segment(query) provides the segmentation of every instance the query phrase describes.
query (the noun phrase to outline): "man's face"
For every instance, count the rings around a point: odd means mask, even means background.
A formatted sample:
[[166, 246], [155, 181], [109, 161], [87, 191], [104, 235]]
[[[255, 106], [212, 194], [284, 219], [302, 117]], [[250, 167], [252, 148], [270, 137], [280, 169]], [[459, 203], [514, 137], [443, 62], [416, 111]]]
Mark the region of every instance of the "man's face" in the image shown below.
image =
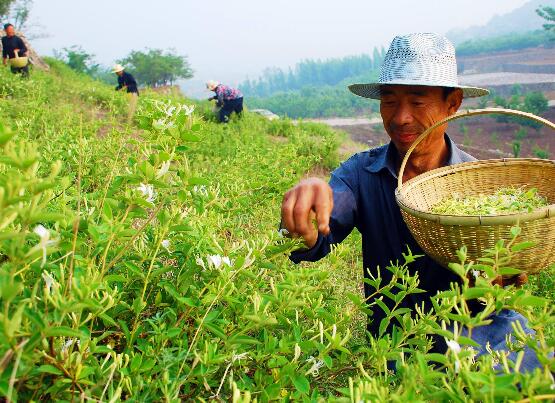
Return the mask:
[[123, 71], [119, 71], [115, 73], [119, 76], [122, 76], [123, 75]]
[[10, 26], [5, 29], [5, 31], [7, 36], [10, 37], [14, 36], [15, 34], [15, 30], [13, 26]]
[[[438, 87], [403, 85], [385, 85], [380, 88], [381, 96], [380, 111], [386, 131], [401, 155], [405, 154], [410, 146], [425, 129], [442, 119], [456, 112], [462, 100], [462, 90], [456, 90], [444, 98], [443, 87]], [[438, 144], [438, 139], [443, 137], [447, 125], [442, 125], [434, 130], [417, 148], [421, 150], [433, 144]]]

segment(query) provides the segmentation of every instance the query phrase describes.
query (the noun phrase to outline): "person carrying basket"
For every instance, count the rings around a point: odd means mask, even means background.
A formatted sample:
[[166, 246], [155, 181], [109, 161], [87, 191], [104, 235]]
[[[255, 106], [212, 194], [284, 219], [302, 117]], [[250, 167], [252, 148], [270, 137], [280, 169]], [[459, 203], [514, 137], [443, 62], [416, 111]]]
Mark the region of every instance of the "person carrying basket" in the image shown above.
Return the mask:
[[[349, 85], [349, 90], [358, 96], [379, 100], [384, 127], [391, 140], [389, 144], [353, 155], [332, 173], [329, 183], [319, 178], [304, 179], [284, 195], [281, 210], [282, 218], [281, 227], [293, 237], [301, 237], [307, 248], [292, 252], [290, 258], [294, 263], [319, 260], [330, 252], [332, 245], [342, 242], [355, 227], [361, 232], [364, 272], [365, 277], [381, 268], [382, 284], [388, 284], [394, 279], [392, 273], [383, 269], [393, 262], [402, 262], [408, 246], [414, 255], [424, 255], [409, 265], [409, 272], [418, 274], [419, 286], [424, 292], [406, 296], [397, 307], [415, 310], [415, 306], [424, 306], [424, 312], [432, 309], [431, 298], [440, 291], [449, 290], [452, 283], [460, 282], [460, 278], [425, 254], [405, 224], [396, 200], [397, 177], [404, 157], [417, 138], [436, 123], [456, 113], [464, 98], [485, 96], [490, 92], [486, 89], [460, 85], [457, 76], [457, 65], [454, 46], [447, 38], [432, 33], [416, 33], [394, 38], [385, 57], [378, 82]], [[476, 160], [458, 147], [446, 133], [447, 123], [435, 128], [413, 151], [404, 168], [402, 183], [433, 169]], [[491, 324], [473, 329], [472, 339], [480, 345], [478, 355], [484, 354], [488, 345], [493, 350], [508, 350], [505, 336], [512, 333], [512, 323], [519, 322], [528, 334], [533, 332], [526, 327], [526, 319], [515, 311], [504, 310], [490, 316]], [[386, 313], [376, 308], [367, 326], [369, 333], [376, 337], [380, 335], [379, 326]], [[520, 369], [531, 370], [541, 366], [532, 349], [527, 348]], [[499, 277], [496, 281], [503, 286], [512, 284], [523, 285], [527, 280], [526, 274], [507, 278]], [[445, 353], [447, 344], [443, 337], [435, 337], [432, 352]], [[482, 308], [478, 300], [469, 300], [468, 305], [473, 312], [480, 312]], [[365, 282], [364, 288], [366, 299], [370, 298], [375, 289]], [[382, 301], [392, 310], [396, 302], [385, 297]], [[392, 323], [387, 327], [387, 333], [392, 331]], [[510, 358], [515, 359], [517, 353], [511, 353]]]

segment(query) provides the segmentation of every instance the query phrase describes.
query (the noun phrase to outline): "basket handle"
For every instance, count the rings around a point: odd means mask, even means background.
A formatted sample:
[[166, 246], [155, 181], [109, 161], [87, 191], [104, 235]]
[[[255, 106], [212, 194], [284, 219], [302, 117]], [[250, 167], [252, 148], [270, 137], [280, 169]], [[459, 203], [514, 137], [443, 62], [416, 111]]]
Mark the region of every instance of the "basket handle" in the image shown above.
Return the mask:
[[548, 120], [533, 114], [516, 110], [499, 108], [484, 108], [486, 109], [467, 110], [447, 117], [435, 123], [424, 131], [413, 143], [406, 153], [401, 165], [398, 177], [398, 190], [401, 190], [403, 185], [403, 174], [410, 155], [420, 142], [432, 132], [436, 128], [450, 121], [470, 116], [488, 114], [499, 114], [514, 115], [531, 119], [547, 126], [555, 130], [555, 124]]

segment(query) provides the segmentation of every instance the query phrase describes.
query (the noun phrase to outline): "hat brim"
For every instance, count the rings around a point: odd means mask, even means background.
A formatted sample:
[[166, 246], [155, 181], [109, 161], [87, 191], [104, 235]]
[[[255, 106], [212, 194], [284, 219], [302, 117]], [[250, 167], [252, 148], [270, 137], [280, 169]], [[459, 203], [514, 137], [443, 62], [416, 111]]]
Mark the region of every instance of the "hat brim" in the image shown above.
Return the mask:
[[462, 89], [464, 98], [471, 98], [484, 96], [489, 94], [489, 90], [479, 87], [463, 86], [459, 85], [455, 86], [451, 85], [441, 85], [434, 83], [408, 82], [390, 82], [386, 83], [374, 83], [352, 84], [347, 87], [354, 94], [361, 97], [380, 100], [380, 87], [386, 85], [418, 85], [422, 86], [445, 87], [458, 88]]

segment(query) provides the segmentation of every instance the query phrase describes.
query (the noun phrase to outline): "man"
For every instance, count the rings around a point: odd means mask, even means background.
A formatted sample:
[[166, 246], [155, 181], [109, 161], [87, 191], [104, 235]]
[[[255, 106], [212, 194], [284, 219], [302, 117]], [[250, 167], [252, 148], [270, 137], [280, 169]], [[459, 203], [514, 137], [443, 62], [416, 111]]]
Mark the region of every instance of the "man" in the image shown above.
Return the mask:
[[127, 120], [128, 123], [131, 123], [136, 109], [138, 98], [139, 93], [136, 80], [130, 73], [126, 72], [123, 66], [119, 64], [116, 64], [113, 69], [113, 72], [117, 75], [118, 83], [116, 90], [117, 91], [121, 90], [125, 88], [130, 97]]
[[216, 95], [210, 98], [209, 101], [213, 100], [217, 100], [217, 104], [220, 108], [219, 115], [219, 121], [222, 123], [228, 123], [230, 116], [234, 111], [239, 116], [243, 110], [243, 94], [237, 89], [224, 85], [223, 85], [216, 81], [211, 80], [206, 83], [207, 89], [216, 93]]
[[[282, 205], [282, 225], [293, 237], [302, 237], [307, 249], [293, 252], [290, 257], [293, 262], [318, 260], [330, 252], [331, 245], [342, 241], [356, 227], [362, 235], [363, 262], [366, 276], [368, 270], [375, 272], [377, 267], [384, 268], [392, 262], [404, 261], [402, 254], [407, 251], [407, 245], [414, 254], [424, 254], [404, 223], [394, 195], [401, 161], [412, 143], [428, 126], [458, 111], [464, 97], [475, 97], [489, 94], [486, 89], [461, 86], [458, 81], [454, 46], [446, 39], [436, 34], [418, 34], [395, 37], [386, 55], [378, 83], [350, 85], [349, 90], [359, 96], [380, 100], [380, 110], [385, 129], [392, 141], [387, 145], [356, 154], [332, 173], [329, 184], [317, 177], [303, 180], [285, 194]], [[402, 179], [407, 180], [432, 169], [475, 159], [463, 151], [444, 133], [448, 125], [443, 125], [432, 132], [411, 154]], [[421, 288], [426, 292], [407, 296], [399, 307], [413, 308], [416, 304], [431, 308], [430, 298], [439, 291], [449, 289], [450, 283], [459, 281], [457, 276], [425, 255], [409, 265], [410, 273], [418, 273]], [[511, 331], [511, 323], [517, 319], [525, 325], [524, 317], [510, 311], [504, 311], [494, 317], [491, 325], [475, 329], [472, 336], [482, 347], [479, 353], [484, 353], [487, 342], [495, 349], [506, 349], [505, 334]], [[375, 309], [367, 330], [376, 336], [384, 313]], [[528, 350], [524, 365], [532, 368], [539, 365], [535, 354]], [[434, 351], [443, 352], [446, 348], [445, 342], [438, 337], [434, 342]], [[380, 270], [384, 283], [392, 282], [392, 274], [386, 270]], [[374, 290], [365, 282], [365, 292], [367, 299]], [[522, 284], [526, 281], [524, 277], [512, 279], [512, 283]], [[385, 297], [383, 301], [391, 309], [394, 303]], [[471, 309], [477, 310], [481, 307], [476, 303]], [[316, 217], [317, 229], [312, 223]]]
[[[9, 59], [14, 59], [18, 57], [26, 57], [28, 50], [23, 40], [19, 36], [15, 35], [15, 29], [13, 25], [8, 23], [4, 25], [5, 35], [1, 40], [2, 44], [3, 65], [7, 65]], [[26, 66], [20, 67], [11, 66], [11, 72], [15, 74], [20, 74], [24, 77], [29, 77], [29, 66], [27, 62]]]

